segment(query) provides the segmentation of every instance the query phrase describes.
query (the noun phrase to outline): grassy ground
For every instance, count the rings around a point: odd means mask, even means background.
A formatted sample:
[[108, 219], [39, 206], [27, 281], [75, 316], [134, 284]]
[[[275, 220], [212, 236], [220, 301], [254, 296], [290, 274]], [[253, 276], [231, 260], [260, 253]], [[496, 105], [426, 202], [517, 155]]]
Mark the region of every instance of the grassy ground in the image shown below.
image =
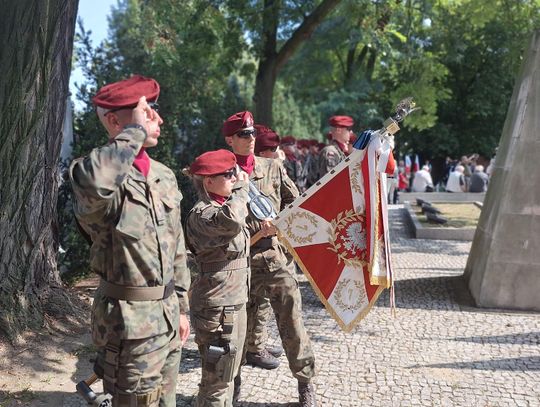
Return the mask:
[[418, 219], [423, 226], [434, 227], [438, 227], [473, 228], [477, 226], [478, 221], [481, 211], [481, 209], [472, 203], [433, 203], [433, 206], [441, 211], [440, 215], [449, 221], [445, 224], [441, 225], [428, 222], [425, 216], [422, 212], [420, 206], [413, 205], [414, 211]]

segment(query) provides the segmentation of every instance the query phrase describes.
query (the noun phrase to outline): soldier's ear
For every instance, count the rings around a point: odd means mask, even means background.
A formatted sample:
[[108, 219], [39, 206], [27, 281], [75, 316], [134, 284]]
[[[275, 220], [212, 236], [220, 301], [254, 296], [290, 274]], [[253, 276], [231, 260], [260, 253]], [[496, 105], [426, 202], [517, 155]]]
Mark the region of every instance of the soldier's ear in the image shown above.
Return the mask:
[[104, 116], [104, 118], [108, 127], [111, 129], [117, 130], [121, 130], [121, 125], [118, 116], [114, 113], [110, 113]]
[[232, 147], [232, 136], [226, 136], [225, 138], [225, 142], [228, 143], [226, 144]]

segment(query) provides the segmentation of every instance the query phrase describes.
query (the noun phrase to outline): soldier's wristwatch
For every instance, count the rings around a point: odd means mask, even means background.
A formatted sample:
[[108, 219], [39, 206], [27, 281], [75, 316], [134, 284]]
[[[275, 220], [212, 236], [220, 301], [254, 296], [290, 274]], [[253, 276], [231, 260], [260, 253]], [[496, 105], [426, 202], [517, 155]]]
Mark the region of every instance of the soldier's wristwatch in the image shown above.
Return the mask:
[[147, 134], [146, 129], [141, 125], [140, 124], [132, 123], [124, 126], [124, 129], [135, 128], [143, 131], [145, 135], [145, 140], [147, 136]]

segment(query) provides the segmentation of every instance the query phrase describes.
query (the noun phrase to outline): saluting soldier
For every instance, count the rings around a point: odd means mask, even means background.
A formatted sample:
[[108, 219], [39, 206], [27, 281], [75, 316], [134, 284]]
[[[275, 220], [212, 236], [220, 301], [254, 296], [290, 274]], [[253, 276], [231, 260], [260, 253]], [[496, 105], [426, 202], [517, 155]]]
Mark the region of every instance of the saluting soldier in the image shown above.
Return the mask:
[[90, 261], [92, 271], [101, 277], [100, 284], [95, 294], [92, 311], [92, 337], [98, 353], [94, 369], [96, 374], [103, 379], [104, 391], [113, 395], [113, 407], [151, 406], [172, 407], [176, 405], [176, 383], [181, 354], [181, 347], [189, 335], [187, 291], [190, 283], [190, 275], [186, 265], [186, 255], [180, 213], [181, 196], [174, 173], [167, 167], [149, 157], [145, 149], [158, 145], [160, 126], [163, 122], [157, 111], [156, 101], [160, 90], [158, 83], [153, 79], [135, 75], [128, 79], [104, 86], [93, 99], [99, 119], [109, 134], [108, 144], [92, 150], [88, 156], [74, 160], [70, 167], [70, 178], [74, 193], [74, 212], [81, 227], [91, 240]]
[[[315, 374], [315, 360], [311, 344], [303, 323], [301, 304], [301, 296], [295, 274], [295, 266], [292, 258], [276, 238], [276, 229], [270, 224], [270, 219], [298, 196], [298, 191], [279, 160], [254, 157], [255, 133], [252, 114], [247, 111], [234, 114], [225, 121], [222, 127], [222, 134], [236, 156], [238, 164], [250, 177], [250, 208], [248, 224], [252, 241], [250, 258], [252, 275], [249, 306], [263, 303], [268, 297], [275, 315], [279, 332], [291, 371], [298, 381], [299, 400], [302, 407], [313, 407], [317, 405], [314, 388], [311, 382]], [[252, 327], [252, 322], [248, 317], [248, 333]]]
[[248, 299], [249, 275], [249, 235], [247, 229], [248, 176], [244, 171], [237, 174], [235, 154], [227, 150], [218, 150], [205, 153], [196, 158], [190, 169], [193, 183], [200, 199], [189, 213], [186, 224], [186, 238], [188, 246], [193, 253], [200, 273], [191, 286], [190, 299], [192, 322], [195, 332], [195, 340], [198, 345], [202, 362], [202, 375], [195, 406], [200, 407], [229, 407], [233, 405], [234, 379], [239, 373], [246, 332], [246, 303]]
[[319, 162], [319, 177], [322, 177], [341, 162], [348, 155], [350, 147], [349, 143], [351, 136], [351, 128], [354, 124], [354, 120], [348, 116], [332, 116], [329, 120], [329, 124], [331, 127], [329, 135], [331, 138], [331, 143], [320, 151]]

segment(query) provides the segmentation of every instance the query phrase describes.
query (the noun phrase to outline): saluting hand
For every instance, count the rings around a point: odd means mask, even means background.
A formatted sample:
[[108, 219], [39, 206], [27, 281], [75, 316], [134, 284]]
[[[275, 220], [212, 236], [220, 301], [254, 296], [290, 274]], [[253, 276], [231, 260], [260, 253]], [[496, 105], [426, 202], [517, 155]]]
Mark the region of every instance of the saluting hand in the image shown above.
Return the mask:
[[132, 114], [132, 123], [138, 124], [147, 129], [147, 118], [152, 118], [153, 113], [151, 108], [148, 104], [144, 95], [139, 100], [137, 106], [133, 109]]

